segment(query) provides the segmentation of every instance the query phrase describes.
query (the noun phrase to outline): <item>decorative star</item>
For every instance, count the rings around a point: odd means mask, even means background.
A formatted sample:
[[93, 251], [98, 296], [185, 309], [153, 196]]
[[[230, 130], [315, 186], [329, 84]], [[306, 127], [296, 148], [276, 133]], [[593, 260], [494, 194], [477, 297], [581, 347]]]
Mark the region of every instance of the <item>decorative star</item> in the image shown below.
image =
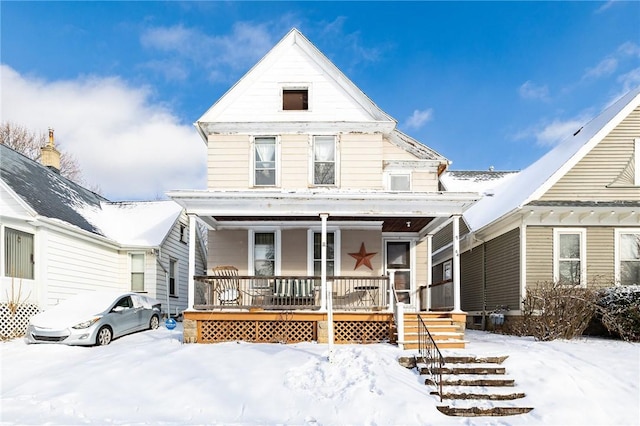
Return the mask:
[[362, 243], [359, 252], [355, 253], [347, 253], [351, 256], [356, 259], [356, 263], [354, 269], [355, 270], [362, 265], [366, 265], [369, 269], [373, 270], [371, 262], [371, 258], [378, 253], [367, 253], [365, 247], [364, 243]]

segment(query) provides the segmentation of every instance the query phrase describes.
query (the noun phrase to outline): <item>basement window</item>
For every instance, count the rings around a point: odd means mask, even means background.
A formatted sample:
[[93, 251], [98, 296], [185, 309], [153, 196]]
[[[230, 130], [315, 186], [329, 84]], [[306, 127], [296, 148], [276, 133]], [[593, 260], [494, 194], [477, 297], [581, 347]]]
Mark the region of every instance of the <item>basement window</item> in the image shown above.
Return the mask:
[[282, 109], [285, 110], [308, 110], [308, 98], [309, 92], [308, 88], [284, 88], [282, 92], [282, 98], [283, 102]]

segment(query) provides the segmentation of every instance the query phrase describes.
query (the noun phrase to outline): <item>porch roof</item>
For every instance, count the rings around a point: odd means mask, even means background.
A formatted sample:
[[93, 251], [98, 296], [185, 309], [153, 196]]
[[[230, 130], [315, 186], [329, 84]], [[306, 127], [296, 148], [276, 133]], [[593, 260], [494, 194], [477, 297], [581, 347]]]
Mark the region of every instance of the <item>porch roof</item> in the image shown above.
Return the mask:
[[329, 221], [381, 221], [384, 232], [419, 232], [435, 217], [448, 217], [461, 214], [479, 198], [478, 193], [454, 192], [417, 192], [405, 193], [381, 191], [324, 191], [320, 190], [298, 191], [282, 191], [260, 190], [240, 191], [180, 190], [167, 193], [171, 198], [186, 209], [186, 213], [196, 215], [213, 227], [221, 221], [236, 222], [251, 220], [258, 221], [314, 221], [322, 213], [329, 214]]

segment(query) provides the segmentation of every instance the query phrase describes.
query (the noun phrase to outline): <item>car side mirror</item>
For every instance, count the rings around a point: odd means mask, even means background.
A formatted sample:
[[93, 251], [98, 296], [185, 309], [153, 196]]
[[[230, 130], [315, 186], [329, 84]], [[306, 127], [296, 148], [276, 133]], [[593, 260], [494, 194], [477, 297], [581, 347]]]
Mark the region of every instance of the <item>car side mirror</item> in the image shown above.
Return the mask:
[[125, 308], [122, 306], [117, 306], [112, 309], [113, 312], [122, 312]]

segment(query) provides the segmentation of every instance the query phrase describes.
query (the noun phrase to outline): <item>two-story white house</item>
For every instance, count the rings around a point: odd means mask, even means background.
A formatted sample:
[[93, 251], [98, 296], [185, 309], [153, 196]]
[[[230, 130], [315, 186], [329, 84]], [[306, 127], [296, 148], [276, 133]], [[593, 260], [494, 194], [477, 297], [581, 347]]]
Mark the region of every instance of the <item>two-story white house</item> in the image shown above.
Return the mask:
[[208, 190], [169, 192], [170, 197], [183, 206], [192, 219], [208, 225], [208, 276], [196, 276], [189, 288], [189, 309], [185, 314], [185, 340], [202, 342], [230, 340], [279, 341], [285, 333], [288, 341], [323, 340], [328, 313], [334, 314], [336, 342], [391, 340], [396, 302], [404, 302], [404, 311], [416, 313], [426, 304], [424, 288], [430, 283], [430, 224], [459, 216], [478, 198], [477, 193], [440, 191], [439, 178], [450, 162], [441, 155], [397, 129], [397, 122], [379, 108], [306, 38], [294, 28], [194, 124], [208, 148]]

